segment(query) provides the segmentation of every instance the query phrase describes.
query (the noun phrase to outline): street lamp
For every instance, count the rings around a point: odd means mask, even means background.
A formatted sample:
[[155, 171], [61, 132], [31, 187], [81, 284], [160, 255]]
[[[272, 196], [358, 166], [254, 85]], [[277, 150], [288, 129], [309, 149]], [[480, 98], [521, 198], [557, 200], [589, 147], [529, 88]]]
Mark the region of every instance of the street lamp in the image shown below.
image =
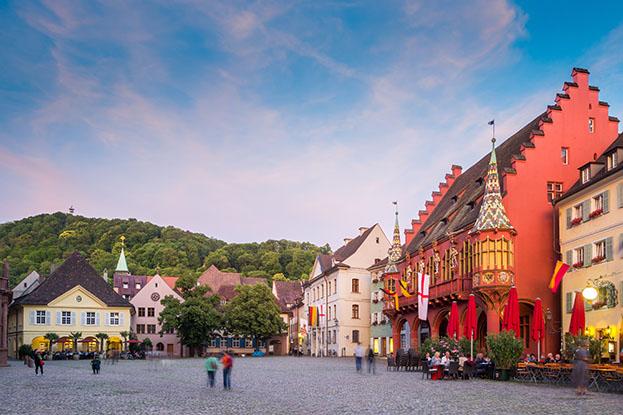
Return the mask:
[[593, 285], [593, 281], [592, 280], [588, 280], [587, 282], [587, 286], [583, 289], [582, 294], [584, 298], [590, 301], [592, 301], [596, 299], [598, 295], [597, 291]]

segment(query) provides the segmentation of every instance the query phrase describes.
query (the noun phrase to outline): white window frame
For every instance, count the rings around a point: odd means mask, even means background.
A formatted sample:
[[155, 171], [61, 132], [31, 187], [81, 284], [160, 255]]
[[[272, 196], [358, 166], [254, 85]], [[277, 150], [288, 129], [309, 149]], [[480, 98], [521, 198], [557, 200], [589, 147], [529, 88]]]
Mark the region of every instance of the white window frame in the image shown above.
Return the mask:
[[96, 313], [94, 312], [85, 312], [85, 325], [90, 326], [95, 326], [96, 324]]
[[591, 177], [590, 176], [590, 167], [587, 167], [581, 170], [581, 181], [583, 184], [589, 181], [590, 181]]
[[61, 311], [61, 325], [71, 325], [72, 323], [72, 315], [71, 311]]
[[578, 263], [582, 263], [583, 266], [585, 260], [585, 256], [584, 247], [579, 247], [574, 249], [573, 254], [574, 260], [574, 264]]
[[594, 133], [595, 131], [595, 118], [589, 117], [588, 123], [588, 127], [589, 133]]
[[593, 207], [592, 211], [597, 211], [595, 210], [601, 209], [603, 210], [604, 205], [603, 201], [604, 203], [603, 193], [592, 198]]
[[127, 289], [129, 288], [129, 283], [126, 281], [125, 280], [122, 284], [122, 288]]
[[583, 205], [581, 202], [579, 205], [575, 205], [573, 209], [573, 219], [583, 218]]
[[240, 338], [238, 337], [234, 337], [232, 341], [232, 347], [235, 348], [240, 348]]
[[38, 325], [45, 325], [47, 324], [46, 315], [46, 311], [44, 310], [36, 310], [35, 315], [35, 324]]
[[141, 285], [140, 282], [136, 282], [138, 283], [135, 283], [135, 289], [139, 290], [141, 289]]
[[561, 160], [564, 166], [569, 164], [569, 148], [567, 147], [561, 147]]
[[120, 313], [118, 312], [111, 312], [109, 315], [109, 325], [112, 326], [119, 326], [120, 324]]
[[616, 151], [607, 156], [607, 169], [608, 171], [618, 166], [618, 155]]
[[606, 241], [605, 239], [603, 240], [597, 241], [593, 243], [593, 248], [594, 258], [600, 257], [600, 256], [604, 258], [606, 257]]

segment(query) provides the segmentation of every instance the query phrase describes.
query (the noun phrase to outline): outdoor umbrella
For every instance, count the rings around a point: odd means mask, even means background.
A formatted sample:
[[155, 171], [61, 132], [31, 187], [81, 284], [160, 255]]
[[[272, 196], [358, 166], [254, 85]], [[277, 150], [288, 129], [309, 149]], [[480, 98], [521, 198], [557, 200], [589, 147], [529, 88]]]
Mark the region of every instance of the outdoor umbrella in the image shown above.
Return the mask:
[[459, 319], [458, 306], [456, 302], [457, 301], [453, 301], [451, 307], [447, 331], [449, 337], [454, 338], [458, 337], [459, 333]]
[[127, 341], [127, 343], [132, 344], [137, 344], [141, 343], [141, 341], [136, 339], [131, 339]]
[[470, 339], [471, 355], [471, 359], [473, 359], [473, 342], [476, 334], [477, 326], [477, 317], [475, 297], [474, 294], [470, 294], [468, 301], [467, 311], [464, 324], [464, 335]]
[[541, 352], [541, 341], [544, 336], [544, 321], [542, 309], [542, 303], [540, 298], [536, 298], [533, 311], [532, 335], [532, 339], [537, 342], [537, 348], [538, 357], [540, 360]]
[[517, 338], [521, 337], [520, 336], [519, 323], [519, 305], [517, 292], [516, 287], [512, 286], [509, 291], [508, 300], [504, 313], [502, 326], [503, 330], [507, 330], [508, 331], [512, 330]]
[[569, 327], [569, 332], [573, 335], [577, 336], [583, 334], [585, 327], [585, 317], [584, 300], [583, 296], [581, 292], [576, 292], [576, 294]]

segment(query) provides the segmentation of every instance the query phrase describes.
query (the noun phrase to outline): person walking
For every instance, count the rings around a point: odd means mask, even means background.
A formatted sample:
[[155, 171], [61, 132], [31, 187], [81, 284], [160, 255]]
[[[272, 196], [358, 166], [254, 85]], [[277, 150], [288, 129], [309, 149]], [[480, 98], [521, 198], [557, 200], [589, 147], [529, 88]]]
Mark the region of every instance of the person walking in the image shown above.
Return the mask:
[[360, 342], [358, 342], [356, 347], [355, 348], [355, 356], [356, 370], [357, 372], [361, 372], [362, 366], [362, 361], [364, 354], [364, 350]]
[[40, 369], [41, 375], [43, 375], [43, 371], [44, 361], [40, 352], [37, 350], [34, 355], [35, 374], [38, 375]]
[[213, 389], [215, 382], [215, 378], [218, 367], [218, 360], [211, 354], [209, 354], [208, 357], [205, 362], [205, 368], [207, 372], [208, 380], [208, 386]]
[[101, 365], [101, 361], [99, 357], [99, 354], [95, 353], [93, 360], [91, 361], [91, 365], [93, 373], [94, 374], [99, 374], [100, 369]]
[[574, 357], [574, 365], [572, 375], [572, 380], [576, 390], [576, 395], [585, 395], [587, 391], [587, 387], [589, 378], [588, 367], [589, 353], [587, 349], [588, 345], [584, 341], [576, 351]]
[[233, 366], [233, 357], [226, 351], [223, 355], [221, 359], [221, 363], [223, 370], [223, 375], [224, 389], [226, 390], [231, 389], [231, 373]]
[[372, 372], [372, 374], [376, 374], [375, 369], [375, 355], [374, 351], [371, 347], [368, 352], [367, 360], [368, 362], [368, 373]]

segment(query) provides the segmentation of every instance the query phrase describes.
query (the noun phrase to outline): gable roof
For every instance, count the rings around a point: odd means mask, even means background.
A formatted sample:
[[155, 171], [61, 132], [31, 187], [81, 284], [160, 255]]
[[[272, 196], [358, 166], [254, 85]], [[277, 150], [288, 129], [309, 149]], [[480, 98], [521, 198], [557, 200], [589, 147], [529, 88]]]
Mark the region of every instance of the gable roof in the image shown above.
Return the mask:
[[239, 285], [253, 285], [267, 282], [266, 280], [261, 278], [242, 277], [240, 273], [228, 272], [220, 271], [215, 265], [211, 265], [208, 269], [201, 274], [197, 281], [201, 285], [208, 285], [212, 291], [207, 293], [206, 295], [216, 294], [227, 301], [236, 296], [235, 287]]
[[289, 308], [288, 306], [296, 303], [297, 299], [302, 298], [302, 285], [300, 281], [273, 281], [277, 301], [282, 311], [287, 312]]
[[70, 256], [31, 292], [16, 299], [14, 304], [25, 304], [42, 305], [47, 304], [73, 288], [79, 285], [91, 293], [108, 306], [131, 307], [131, 304], [125, 299], [116, 293], [112, 288], [97, 272], [87, 261], [84, 257], [77, 252], [75, 252]]
[[321, 272], [323, 272], [329, 269], [333, 266], [333, 260], [332, 255], [328, 254], [321, 254], [317, 256], [318, 260], [318, 264], [319, 262]]
[[378, 223], [370, 227], [360, 235], [354, 238], [334, 252], [333, 259], [337, 262], [342, 262], [351, 256], [357, 251], [367, 238], [373, 230], [378, 224]]
[[[490, 157], [490, 151], [463, 173], [459, 175], [427, 219], [405, 249], [405, 252], [414, 253], [421, 247], [426, 247], [439, 240], [445, 238], [448, 232], [456, 232], [472, 226], [478, 217], [482, 202]], [[521, 146], [526, 142], [530, 146], [530, 137], [532, 132], [539, 129], [539, 124], [547, 113], [542, 113], [527, 124], [497, 147], [496, 150], [498, 167], [500, 174], [513, 171], [512, 166], [513, 156], [521, 153]], [[501, 181], [500, 186], [502, 195], [506, 192]]]
[[[176, 291], [176, 283], [179, 277], [171, 276], [162, 276], [158, 275], [169, 287], [175, 291]], [[147, 279], [147, 283], [148, 283], [156, 276], [148, 276]]]

